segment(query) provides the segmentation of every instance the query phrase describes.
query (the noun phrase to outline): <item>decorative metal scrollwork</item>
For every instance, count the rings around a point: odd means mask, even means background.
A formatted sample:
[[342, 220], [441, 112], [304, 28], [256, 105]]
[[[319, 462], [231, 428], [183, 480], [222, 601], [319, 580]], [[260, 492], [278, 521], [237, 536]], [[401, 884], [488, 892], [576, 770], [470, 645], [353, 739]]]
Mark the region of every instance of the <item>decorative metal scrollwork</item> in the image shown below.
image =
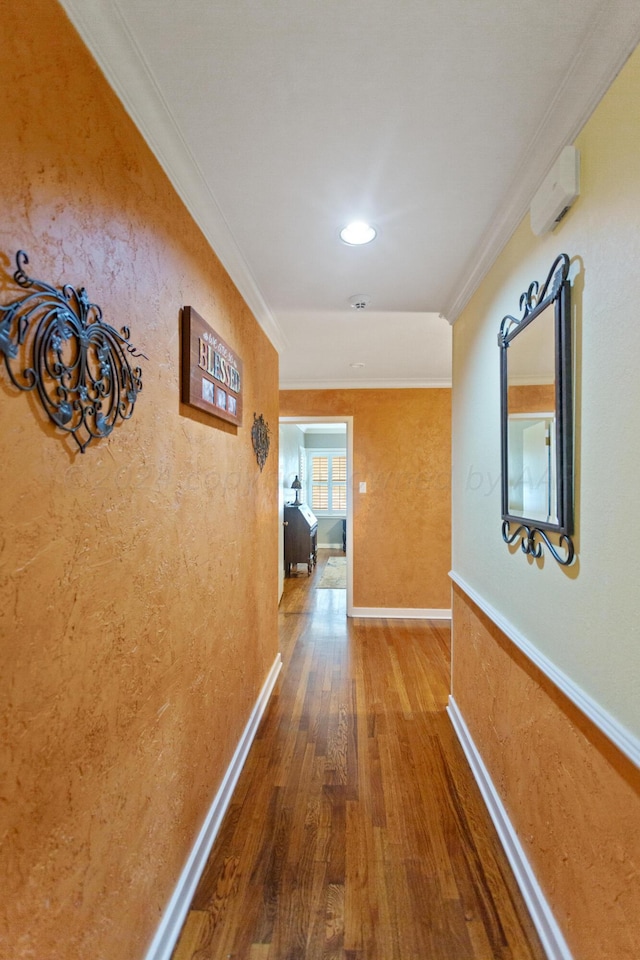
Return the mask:
[[521, 295], [519, 303], [520, 308], [523, 312], [520, 318], [507, 315], [503, 318], [498, 335], [498, 346], [504, 345], [514, 326], [519, 327], [530, 315], [535, 310], [542, 310], [546, 300], [550, 303], [555, 299], [562, 284], [568, 277], [570, 262], [567, 254], [562, 253], [556, 259], [552, 265], [545, 281], [540, 289], [537, 281], [532, 282], [527, 290]]
[[513, 533], [510, 532], [510, 521], [504, 520], [502, 526], [502, 536], [505, 543], [511, 545], [521, 536], [521, 551], [537, 559], [542, 556], [542, 545], [537, 538], [541, 538], [544, 542], [556, 561], [563, 566], [569, 566], [574, 558], [574, 545], [570, 536], [566, 534], [559, 535], [559, 547], [566, 550], [566, 555], [562, 554], [552, 542], [544, 530], [525, 524], [519, 524]]
[[59, 289], [28, 276], [24, 268], [29, 261], [26, 253], [20, 249], [17, 254], [14, 281], [28, 293], [5, 306], [0, 305], [0, 353], [4, 355], [5, 366], [13, 384], [22, 391], [36, 391], [45, 412], [57, 427], [71, 434], [83, 453], [91, 440], [109, 436], [118, 419], [127, 420], [132, 416], [137, 396], [143, 387], [141, 367], [131, 367], [127, 356], [149, 359], [132, 345], [128, 327], [123, 327], [120, 333], [103, 321], [101, 308], [90, 302], [84, 287], [77, 290], [68, 283]]
[[254, 420], [251, 432], [253, 446], [257, 461], [261, 472], [265, 464], [269, 452], [270, 442], [270, 430], [268, 425], [264, 419], [261, 413], [259, 417], [254, 413]]

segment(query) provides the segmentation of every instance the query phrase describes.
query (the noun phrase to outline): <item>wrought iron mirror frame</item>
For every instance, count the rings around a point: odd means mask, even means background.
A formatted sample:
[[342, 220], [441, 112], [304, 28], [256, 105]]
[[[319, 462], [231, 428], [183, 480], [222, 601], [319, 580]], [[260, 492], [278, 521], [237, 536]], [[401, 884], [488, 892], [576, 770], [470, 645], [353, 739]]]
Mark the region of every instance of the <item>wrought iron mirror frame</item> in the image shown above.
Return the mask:
[[[573, 529], [573, 400], [572, 375], [571, 298], [571, 285], [568, 277], [570, 258], [564, 252], [556, 258], [541, 288], [535, 280], [520, 298], [521, 318], [506, 315], [501, 323], [498, 339], [500, 350], [502, 506], [502, 537], [507, 544], [514, 544], [520, 537], [522, 551], [536, 558], [542, 557], [543, 542], [559, 564], [567, 566], [574, 560]], [[557, 523], [542, 521], [509, 513], [508, 438], [508, 351], [510, 344], [552, 304], [554, 308], [555, 415], [556, 419], [555, 439]], [[557, 545], [549, 538], [549, 533], [558, 535], [559, 540]]]

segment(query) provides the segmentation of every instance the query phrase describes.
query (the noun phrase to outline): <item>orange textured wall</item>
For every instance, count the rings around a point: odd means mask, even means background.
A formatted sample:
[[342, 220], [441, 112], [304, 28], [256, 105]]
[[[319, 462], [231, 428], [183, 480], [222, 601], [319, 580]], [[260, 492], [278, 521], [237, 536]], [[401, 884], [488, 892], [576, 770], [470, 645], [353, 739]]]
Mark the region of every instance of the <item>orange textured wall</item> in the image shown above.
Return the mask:
[[530, 413], [551, 412], [555, 410], [555, 384], [545, 385], [510, 386], [508, 393], [508, 408], [510, 414], [521, 413]]
[[[450, 470], [451, 422], [449, 389], [349, 389], [345, 390], [280, 391], [280, 416], [354, 416], [353, 490], [354, 586], [354, 607], [450, 609]], [[367, 481], [367, 494], [358, 493], [359, 481]]]
[[453, 692], [457, 703], [503, 802], [555, 917], [576, 960], [637, 960], [640, 952], [640, 771], [552, 684], [476, 606], [458, 586], [454, 587], [454, 610]]
[[[4, 147], [0, 155], [0, 296], [5, 303], [16, 295], [11, 279], [15, 250], [27, 249], [33, 277], [85, 286], [112, 326], [131, 325], [131, 340], [150, 358], [143, 362], [143, 387], [133, 418], [79, 456], [72, 440], [61, 439], [30, 394], [18, 394], [0, 369], [0, 839], [0, 959], [5, 960], [136, 960], [143, 956], [277, 653], [277, 448], [260, 474], [249, 439], [254, 409], [278, 427], [277, 356], [57, 4], [47, 0], [24, 4], [6, 0], [1, 5], [0, 111]], [[191, 303], [244, 360], [245, 422], [238, 430], [182, 406], [179, 401], [179, 310]]]

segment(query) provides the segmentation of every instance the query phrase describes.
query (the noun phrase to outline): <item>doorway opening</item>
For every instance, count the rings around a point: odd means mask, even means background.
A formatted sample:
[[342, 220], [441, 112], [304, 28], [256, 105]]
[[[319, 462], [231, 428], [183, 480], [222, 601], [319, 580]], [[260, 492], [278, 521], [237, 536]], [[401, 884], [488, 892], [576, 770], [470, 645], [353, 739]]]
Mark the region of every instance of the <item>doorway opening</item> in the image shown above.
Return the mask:
[[[285, 505], [295, 504], [294, 498], [304, 502], [318, 523], [317, 544], [319, 549], [343, 550], [346, 561], [346, 612], [348, 617], [353, 616], [353, 535], [352, 522], [353, 500], [353, 417], [294, 417], [280, 417], [279, 474], [279, 561], [278, 600], [282, 597], [285, 576], [284, 523]], [[296, 478], [300, 486], [292, 486]]]

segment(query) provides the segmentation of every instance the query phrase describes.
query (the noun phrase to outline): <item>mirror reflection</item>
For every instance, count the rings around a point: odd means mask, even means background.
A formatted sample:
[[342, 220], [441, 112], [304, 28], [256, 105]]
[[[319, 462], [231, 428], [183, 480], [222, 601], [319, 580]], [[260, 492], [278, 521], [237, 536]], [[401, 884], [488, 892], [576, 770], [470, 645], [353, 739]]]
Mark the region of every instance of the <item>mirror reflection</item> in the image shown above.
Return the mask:
[[558, 523], [557, 504], [557, 482], [555, 368], [555, 311], [552, 303], [510, 343], [507, 356], [508, 383], [508, 437], [508, 511], [511, 515], [554, 524]]

